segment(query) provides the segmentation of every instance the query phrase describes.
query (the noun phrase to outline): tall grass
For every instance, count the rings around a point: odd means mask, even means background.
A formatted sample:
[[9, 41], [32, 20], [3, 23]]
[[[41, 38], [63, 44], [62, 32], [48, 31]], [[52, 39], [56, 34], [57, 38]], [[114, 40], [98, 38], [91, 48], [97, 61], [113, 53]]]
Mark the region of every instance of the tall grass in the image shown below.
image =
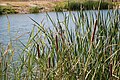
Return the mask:
[[[31, 31], [29, 39], [26, 45], [24, 44], [20, 41], [24, 48], [20, 48], [22, 49], [21, 55], [20, 53], [17, 61], [12, 60], [13, 55], [14, 53], [14, 49], [12, 46], [12, 41], [9, 45], [8, 43], [8, 49], [0, 48], [1, 55], [0, 70], [0, 75], [1, 79], [5, 80], [9, 79], [20, 80], [29, 80], [33, 79], [38, 80], [62, 80], [60, 79], [69, 80], [108, 80], [110, 79], [115, 80], [119, 80], [120, 78], [120, 25], [120, 16], [118, 10], [116, 9], [117, 10], [108, 11], [107, 16], [103, 18], [103, 13], [99, 11], [98, 10], [98, 14], [96, 13], [92, 13], [91, 15], [87, 15], [87, 12], [83, 12], [82, 10], [75, 15], [75, 14], [70, 12], [67, 16], [64, 12], [63, 14], [64, 20], [60, 22], [59, 17], [62, 17], [57, 13], [56, 12], [57, 20], [55, 23], [48, 13], [47, 14], [48, 19], [50, 20], [53, 25], [54, 30], [48, 29], [46, 29], [42, 23], [37, 23], [34, 19], [30, 18], [37, 25], [34, 25], [38, 28], [38, 32], [34, 33], [34, 29]], [[75, 25], [74, 29], [69, 29], [70, 27], [70, 19], [72, 19], [72, 21]], [[94, 18], [94, 14], [95, 16], [97, 18]]]

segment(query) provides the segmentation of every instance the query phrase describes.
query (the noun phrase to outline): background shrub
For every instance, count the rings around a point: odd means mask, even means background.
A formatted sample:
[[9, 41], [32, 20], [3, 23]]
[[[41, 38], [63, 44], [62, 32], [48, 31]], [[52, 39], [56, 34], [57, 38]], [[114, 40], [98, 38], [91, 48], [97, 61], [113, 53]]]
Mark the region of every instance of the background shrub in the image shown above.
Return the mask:
[[[87, 1], [80, 3], [82, 2], [71, 1], [73, 2], [69, 2], [68, 4], [65, 4], [64, 8], [67, 8], [69, 10], [80, 10], [81, 6], [86, 10], [97, 9], [98, 9], [99, 5], [99, 1]], [[100, 7], [100, 9], [106, 9], [111, 8], [109, 9], [113, 8], [114, 5], [111, 3], [105, 2], [101, 2]], [[60, 7], [59, 6], [59, 8], [60, 8]]]
[[0, 14], [2, 14], [2, 7], [0, 5]]
[[39, 7], [31, 7], [29, 10], [30, 13], [39, 13]]
[[55, 11], [59, 12], [63, 11], [64, 8], [58, 5], [57, 5], [54, 7]]
[[65, 10], [63, 9], [68, 9], [68, 2], [60, 2], [58, 3], [54, 3], [57, 5], [54, 7], [54, 11], [60, 12]]
[[108, 9], [108, 8], [112, 9], [114, 5], [114, 4], [106, 2], [102, 2], [100, 5], [100, 9]]
[[9, 14], [17, 13], [14, 8], [13, 10], [12, 8], [8, 6], [4, 7], [5, 6], [0, 6], [0, 14], [6, 14], [4, 13]]
[[99, 5], [99, 2], [89, 1], [83, 3], [84, 9], [88, 9], [86, 10], [91, 9], [97, 9]]
[[74, 10], [80, 10], [80, 8], [82, 4], [79, 2], [77, 2], [73, 1], [75, 2], [70, 2], [69, 4], [69, 8], [67, 9]]

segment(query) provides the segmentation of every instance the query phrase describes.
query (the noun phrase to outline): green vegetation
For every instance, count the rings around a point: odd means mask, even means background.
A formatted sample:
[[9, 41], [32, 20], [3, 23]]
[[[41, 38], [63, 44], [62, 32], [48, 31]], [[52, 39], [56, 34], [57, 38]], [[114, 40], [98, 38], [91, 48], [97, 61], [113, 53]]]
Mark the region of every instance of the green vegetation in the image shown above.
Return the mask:
[[[119, 10], [109, 11], [108, 10], [107, 16], [103, 18], [103, 13], [99, 11], [98, 10], [98, 14], [94, 13], [89, 15], [81, 10], [81, 11], [76, 14], [70, 12], [69, 15], [63, 14], [64, 19], [61, 22], [59, 19], [60, 16], [56, 13], [57, 19], [58, 20], [54, 22], [48, 13], [47, 16], [53, 25], [54, 30], [52, 29], [46, 29], [43, 23], [41, 22], [40, 24], [31, 18], [32, 21], [34, 21], [38, 30], [35, 35], [34, 29], [31, 31], [29, 39], [27, 44], [24, 44], [20, 41], [24, 48], [19, 47], [22, 51], [19, 55], [18, 59], [14, 61], [13, 59], [14, 53], [14, 49], [12, 46], [12, 42], [9, 43], [7, 48], [5, 49], [1, 44], [0, 49], [1, 56], [0, 61], [0, 78], [4, 80], [9, 80], [7, 79], [16, 80], [48, 80], [62, 80], [60, 79], [69, 80], [78, 80], [76, 79], [85, 80], [119, 80], [120, 78], [120, 26], [120, 15], [118, 11]], [[70, 29], [70, 19], [72, 19], [72, 21], [75, 25], [74, 29]], [[96, 19], [95, 20], [93, 15], [95, 15]]]
[[0, 5], [0, 14], [2, 14], [2, 9]]
[[62, 12], [64, 8], [65, 7], [59, 6], [61, 5], [56, 5], [54, 8], [54, 10], [58, 12]]
[[[79, 2], [75, 1], [72, 1], [68, 2], [64, 2], [64, 4], [62, 4], [60, 3], [55, 6], [55, 11], [63, 11], [64, 9], [71, 10], [81, 10], [81, 8], [82, 8], [86, 10], [97, 10], [99, 6], [99, 1], [83, 1], [85, 2], [77, 1]], [[112, 9], [114, 5], [112, 3], [108, 2], [101, 2], [100, 7], [100, 9], [109, 9], [107, 8]]]
[[[99, 3], [98, 1], [87, 1], [89, 2], [84, 2], [83, 5], [84, 8], [85, 6], [85, 9], [98, 9]], [[113, 8], [113, 4], [111, 3], [105, 2], [101, 2], [100, 7], [100, 9], [106, 9], [111, 8], [109, 9]]]
[[8, 6], [4, 7], [6, 6], [0, 6], [0, 14], [10, 14], [17, 13], [15, 10]]
[[30, 13], [39, 13], [39, 9], [40, 11], [39, 7], [31, 7], [29, 10]]
[[[37, 6], [35, 7], [36, 6], [32, 6], [28, 5], [31, 3], [29, 2], [22, 3], [21, 1], [20, 4], [18, 0], [18, 2], [14, 2], [14, 4], [9, 2], [7, 3], [9, 4], [4, 3], [9, 7], [4, 7], [2, 5], [2, 8], [0, 6], [0, 14], [9, 13], [16, 13], [14, 9], [20, 13], [39, 13], [41, 10], [41, 12], [52, 11], [60, 11], [58, 12], [66, 11], [70, 10], [71, 11], [77, 10], [78, 11], [82, 9], [87, 10], [97, 10], [99, 5], [99, 0], [98, 1], [84, 0], [69, 0], [69, 3], [68, 0], [63, 1], [65, 0], [61, 1], [52, 1], [54, 2], [48, 1], [49, 6], [48, 4], [47, 6], [45, 1], [43, 4], [40, 5], [39, 3], [41, 2], [34, 4], [34, 3], [32, 4]], [[116, 6], [119, 6], [119, 3], [117, 2], [113, 3], [115, 2], [101, 2], [100, 9], [111, 9]], [[15, 5], [15, 4], [20, 6], [16, 6], [20, 9], [15, 8], [17, 7], [13, 5]], [[45, 7], [41, 9], [42, 8], [39, 6]], [[23, 5], [25, 6], [22, 6]], [[3, 9], [4, 8], [4, 11]]]

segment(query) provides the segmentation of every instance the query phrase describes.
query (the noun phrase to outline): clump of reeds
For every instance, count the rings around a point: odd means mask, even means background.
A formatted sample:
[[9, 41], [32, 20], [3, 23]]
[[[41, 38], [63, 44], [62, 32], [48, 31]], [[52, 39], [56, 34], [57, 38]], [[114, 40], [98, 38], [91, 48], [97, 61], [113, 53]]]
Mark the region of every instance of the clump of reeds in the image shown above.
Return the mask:
[[[54, 30], [49, 29], [48, 31], [44, 26], [44, 25], [38, 23], [34, 20], [31, 17], [31, 20], [35, 22], [38, 29], [38, 31], [34, 35], [34, 30], [31, 32], [30, 37], [27, 44], [26, 45], [21, 42], [23, 44], [24, 48], [22, 48], [22, 51], [17, 61], [8, 61], [6, 62], [7, 57], [5, 59], [3, 53], [10, 54], [12, 54], [7, 51], [8, 50], [13, 48], [8, 48], [6, 51], [1, 49], [1, 56], [2, 54], [1, 60], [2, 58], [0, 65], [0, 73], [1, 79], [13, 79], [17, 80], [22, 79], [28, 79], [43, 80], [49, 79], [58, 80], [62, 79], [69, 80], [81, 80], [79, 79], [86, 80], [107, 80], [111, 79], [115, 80], [119, 80], [120, 72], [120, 67], [119, 69], [120, 63], [120, 26], [120, 16], [118, 10], [107, 11], [107, 16], [103, 17], [104, 14], [100, 11], [99, 10], [97, 15], [97, 13], [92, 13], [94, 14], [87, 15], [87, 12], [83, 12], [82, 10], [76, 14], [70, 12], [67, 17], [66, 13], [62, 13], [64, 18], [65, 19], [61, 22], [58, 17], [56, 25], [48, 13], [47, 16], [50, 20], [53, 25]], [[70, 26], [70, 24], [69, 26], [71, 19], [74, 25], [76, 26], [73, 26], [71, 31]], [[95, 14], [96, 20], [92, 15]], [[59, 13], [55, 16], [59, 17]], [[45, 36], [41, 38], [40, 36]]]

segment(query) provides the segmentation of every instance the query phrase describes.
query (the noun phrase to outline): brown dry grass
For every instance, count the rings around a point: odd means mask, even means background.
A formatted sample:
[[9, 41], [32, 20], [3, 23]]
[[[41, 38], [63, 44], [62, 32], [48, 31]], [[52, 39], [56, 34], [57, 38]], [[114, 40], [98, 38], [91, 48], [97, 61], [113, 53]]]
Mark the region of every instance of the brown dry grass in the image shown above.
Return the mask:
[[53, 4], [53, 2], [49, 1], [35, 1], [23, 2], [14, 2], [6, 1], [2, 1], [0, 4], [6, 4], [14, 6], [28, 6], [36, 4], [37, 5], [42, 5]]
[[52, 1], [53, 0], [46, 1], [42, 0], [44, 1], [26, 1], [24, 2], [20, 1], [22, 2], [18, 1], [0, 1], [0, 5], [6, 6], [10, 6], [15, 9], [18, 13], [28, 13], [29, 8], [35, 6], [39, 6], [44, 8], [45, 10], [42, 11], [52, 11], [53, 7], [55, 6], [56, 2], [62, 1], [64, 0], [58, 0], [54, 1], [56, 0]]

